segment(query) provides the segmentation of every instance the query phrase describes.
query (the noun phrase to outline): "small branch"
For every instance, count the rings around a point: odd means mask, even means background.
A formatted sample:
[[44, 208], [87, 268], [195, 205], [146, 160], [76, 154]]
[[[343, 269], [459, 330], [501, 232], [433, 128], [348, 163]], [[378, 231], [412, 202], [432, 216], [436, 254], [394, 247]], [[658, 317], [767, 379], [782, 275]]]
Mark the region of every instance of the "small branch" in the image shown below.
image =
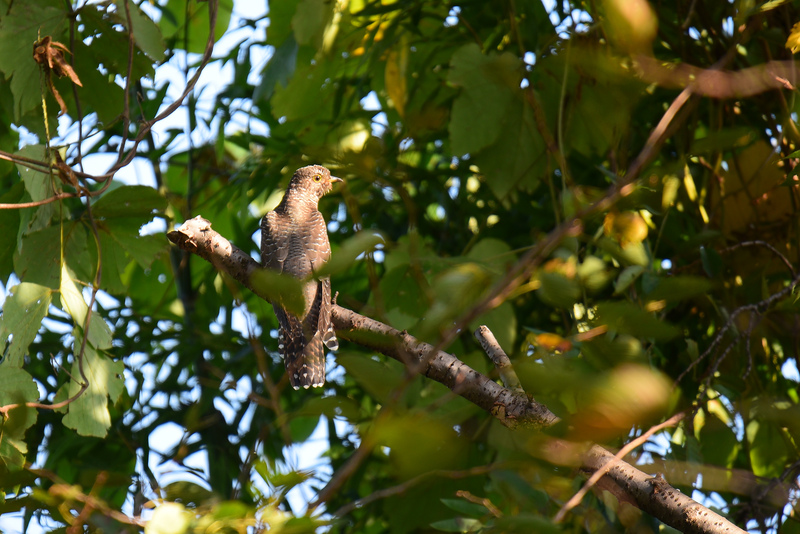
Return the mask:
[[613, 467], [618, 464], [620, 460], [640, 445], [648, 440], [655, 433], [665, 428], [673, 426], [683, 419], [685, 415], [684, 413], [679, 413], [662, 423], [651, 427], [649, 430], [627, 444], [614, 456], [614, 460], [606, 463], [602, 468], [595, 471], [589, 478], [584, 485], [568, 502], [563, 505], [554, 518], [554, 522], [558, 523], [562, 521], [570, 510], [579, 504], [588, 491]]
[[[593, 445], [583, 458], [583, 466], [592, 471], [608, 469], [607, 473], [600, 479], [601, 484], [604, 478], [619, 489], [635, 506], [685, 534], [700, 533], [718, 534], [725, 533], [745, 534], [746, 532], [724, 517], [698, 503], [669, 484], [660, 476], [651, 476], [623, 461], [618, 459], [608, 451], [597, 445]], [[612, 467], [606, 468], [609, 463]]]
[[467, 470], [459, 471], [436, 470], [423, 473], [400, 484], [391, 487], [376, 491], [363, 498], [359, 499], [341, 507], [332, 514], [336, 517], [342, 517], [356, 509], [361, 508], [372, 502], [405, 492], [412, 487], [430, 478], [447, 478], [456, 480], [468, 477], [481, 475], [489, 473], [494, 470], [501, 468], [498, 464], [489, 464], [491, 465], [473, 467]]
[[315, 500], [308, 505], [308, 510], [312, 511], [322, 504], [328, 501], [337, 492], [347, 479], [351, 477], [371, 453], [374, 447], [373, 441], [367, 437], [361, 441], [359, 446], [353, 455], [349, 457], [343, 466], [337, 470], [322, 490], [320, 490]]
[[505, 387], [517, 393], [525, 393], [514, 370], [510, 360], [499, 344], [491, 330], [486, 325], [481, 325], [474, 334], [481, 344], [484, 350], [493, 362], [499, 373], [502, 381]]

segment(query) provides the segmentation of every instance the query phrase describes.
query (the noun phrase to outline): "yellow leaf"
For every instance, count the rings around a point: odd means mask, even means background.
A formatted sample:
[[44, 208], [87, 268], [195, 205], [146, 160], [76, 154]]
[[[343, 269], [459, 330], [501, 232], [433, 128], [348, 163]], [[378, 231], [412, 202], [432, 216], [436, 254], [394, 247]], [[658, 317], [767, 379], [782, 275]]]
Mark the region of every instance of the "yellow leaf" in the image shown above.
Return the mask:
[[648, 235], [648, 229], [645, 220], [636, 212], [629, 211], [621, 213], [609, 212], [604, 219], [604, 233], [608, 236], [618, 241], [620, 245], [624, 248], [630, 243], [637, 244], [641, 243]]
[[387, 59], [385, 70], [385, 85], [387, 93], [399, 115], [403, 118], [404, 114], [407, 95], [406, 73], [408, 62], [408, 48], [401, 44], [399, 47], [399, 53], [396, 49], [389, 52]]
[[789, 37], [787, 39], [785, 46], [786, 48], [790, 49], [793, 54], [800, 50], [800, 22], [795, 23], [791, 30]]

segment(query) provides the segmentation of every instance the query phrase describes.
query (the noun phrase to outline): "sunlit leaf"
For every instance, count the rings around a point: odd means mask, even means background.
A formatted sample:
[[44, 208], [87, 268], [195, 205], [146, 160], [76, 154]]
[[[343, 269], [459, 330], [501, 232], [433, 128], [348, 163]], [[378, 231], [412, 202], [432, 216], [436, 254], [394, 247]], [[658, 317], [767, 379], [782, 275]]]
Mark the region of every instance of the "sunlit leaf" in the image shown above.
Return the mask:
[[770, 478], [780, 476], [783, 472], [787, 463], [789, 456], [781, 430], [772, 421], [765, 419], [758, 420], [754, 419], [749, 422], [746, 428], [746, 434], [749, 445], [749, 455], [754, 475]]
[[791, 50], [793, 54], [800, 50], [800, 22], [794, 24], [788, 37], [786, 41], [785, 47]]
[[108, 357], [96, 351], [91, 343], [86, 343], [83, 348], [82, 362], [79, 357], [82, 337], [76, 329], [73, 348], [76, 358], [71, 370], [72, 379], [66, 392], [70, 398], [79, 393], [85, 375], [88, 386], [85, 391], [67, 406], [67, 413], [63, 419], [63, 424], [84, 436], [105, 437], [111, 424], [108, 402], [115, 403], [121, 394], [124, 386], [123, 378], [124, 366], [123, 361], [113, 361]]
[[2, 358], [0, 364], [6, 367], [21, 367], [29, 346], [34, 340], [40, 328], [43, 318], [47, 315], [51, 300], [51, 288], [28, 282], [23, 282], [11, 288], [10, 293], [4, 301], [0, 318], [0, 347], [2, 347]]
[[189, 527], [194, 516], [180, 503], [168, 502], [160, 505], [156, 508], [151, 517], [147, 522], [144, 530], [146, 534], [183, 534], [189, 531]]

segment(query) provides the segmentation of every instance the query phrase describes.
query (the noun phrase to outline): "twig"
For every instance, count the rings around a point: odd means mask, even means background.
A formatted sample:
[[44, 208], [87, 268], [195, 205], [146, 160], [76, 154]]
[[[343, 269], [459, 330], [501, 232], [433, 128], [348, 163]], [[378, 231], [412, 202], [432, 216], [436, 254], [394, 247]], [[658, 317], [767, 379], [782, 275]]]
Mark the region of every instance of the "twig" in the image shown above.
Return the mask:
[[466, 490], [458, 490], [455, 495], [472, 503], [480, 505], [486, 508], [489, 513], [495, 517], [498, 518], [502, 517], [502, 512], [492, 503], [490, 499], [478, 497]]
[[465, 470], [458, 471], [436, 470], [423, 473], [400, 484], [380, 490], [375, 491], [369, 495], [341, 507], [332, 514], [336, 517], [342, 517], [347, 514], [372, 502], [405, 492], [412, 487], [430, 478], [441, 478], [460, 479], [473, 476], [482, 475], [501, 468], [500, 464], [490, 464], [488, 465], [475, 467]]
[[[796, 274], [790, 283], [781, 290], [756, 303], [741, 306], [733, 310], [725, 324], [716, 335], [709, 346], [699, 357], [689, 364], [685, 370], [678, 377], [674, 383], [675, 388], [678, 385], [685, 375], [703, 360], [717, 347], [725, 334], [733, 325], [736, 318], [742, 313], [746, 311], [756, 314], [762, 313], [768, 309], [774, 303], [789, 295], [795, 288], [800, 281], [800, 274]], [[730, 350], [730, 346], [726, 351]]]
[[662, 429], [673, 426], [682, 420], [686, 414], [680, 412], [664, 422], [654, 426], [637, 438], [627, 444], [615, 455], [613, 460], [606, 463], [602, 468], [595, 471], [589, 478], [578, 492], [566, 503], [562, 507], [553, 519], [555, 523], [561, 522], [569, 511], [580, 503], [583, 498], [588, 492], [599, 480], [603, 476], [625, 456], [634, 449], [645, 442], [651, 436]]
[[[131, 525], [142, 527], [145, 525], [145, 521], [140, 517], [130, 517], [118, 511], [111, 509], [106, 502], [102, 501], [93, 494], [87, 495], [78, 490], [76, 486], [68, 484], [54, 473], [46, 469], [35, 469], [28, 466], [26, 470], [38, 477], [42, 477], [51, 480], [55, 485], [50, 488], [50, 493], [55, 496], [59, 496], [67, 500], [73, 500], [81, 502], [103, 514], [121, 523]], [[96, 484], [102, 486], [102, 477], [106, 473], [101, 473], [98, 477]]]
[[502, 381], [505, 386], [515, 392], [524, 393], [518, 378], [509, 358], [497, 341], [495, 336], [487, 326], [481, 325], [474, 334], [481, 344], [484, 350], [493, 362], [499, 373]]
[[362, 439], [358, 448], [355, 452], [345, 463], [342, 467], [337, 470], [322, 490], [318, 494], [316, 499], [308, 505], [308, 510], [312, 511], [322, 504], [326, 502], [336, 493], [346, 480], [350, 478], [371, 453], [374, 447], [374, 442], [367, 436]]

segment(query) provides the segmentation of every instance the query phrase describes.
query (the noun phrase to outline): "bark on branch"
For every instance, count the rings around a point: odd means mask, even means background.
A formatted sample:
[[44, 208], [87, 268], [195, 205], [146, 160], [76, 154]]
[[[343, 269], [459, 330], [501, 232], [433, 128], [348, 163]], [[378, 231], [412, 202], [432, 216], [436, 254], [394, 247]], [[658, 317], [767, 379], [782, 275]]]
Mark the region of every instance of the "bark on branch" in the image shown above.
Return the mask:
[[[542, 428], [555, 424], [559, 419], [546, 406], [535, 401], [523, 392], [515, 392], [499, 384], [471, 368], [454, 356], [418, 340], [409, 334], [339, 306], [333, 306], [333, 320], [338, 336], [393, 358], [426, 376], [443, 384], [459, 395], [490, 413], [502, 423], [512, 429], [519, 426]], [[582, 458], [582, 469], [591, 473], [602, 470], [606, 472], [599, 484], [623, 500], [631, 503], [667, 524], [684, 532], [695, 533], [741, 533], [745, 532], [720, 515], [699, 504], [670, 485], [661, 476], [651, 476], [616, 458], [612, 453], [594, 444]], [[259, 264], [212, 229], [210, 222], [199, 216], [184, 223], [180, 229], [167, 233], [168, 238], [183, 250], [198, 255], [258, 294], [251, 283], [252, 275], [262, 268]]]

